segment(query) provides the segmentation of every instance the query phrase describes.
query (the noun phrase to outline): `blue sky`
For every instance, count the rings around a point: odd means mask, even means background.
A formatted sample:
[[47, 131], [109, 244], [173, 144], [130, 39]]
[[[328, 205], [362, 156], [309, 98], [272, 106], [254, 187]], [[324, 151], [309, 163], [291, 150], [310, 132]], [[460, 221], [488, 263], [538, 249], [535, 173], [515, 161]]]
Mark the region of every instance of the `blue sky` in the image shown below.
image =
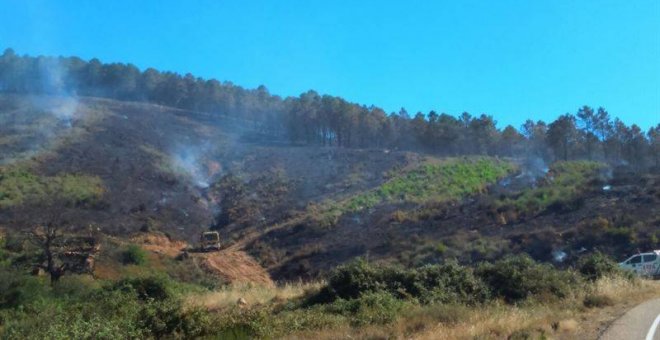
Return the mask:
[[525, 0], [471, 1], [192, 1], [38, 1], [0, 0], [0, 48], [13, 47], [18, 54], [79, 56], [85, 59], [96, 57], [105, 62], [129, 62], [143, 69], [149, 67], [229, 81], [249, 88], [264, 84], [273, 93], [285, 96], [299, 94], [309, 89], [342, 97], [353, 102], [383, 107], [388, 112], [404, 107], [410, 112], [435, 110], [456, 115], [464, 112], [493, 114], [501, 127], [509, 123], [517, 127], [527, 118], [551, 120], [582, 105], [603, 106], [629, 124], [636, 123], [645, 129], [660, 122], [660, 0], [530, 1]]

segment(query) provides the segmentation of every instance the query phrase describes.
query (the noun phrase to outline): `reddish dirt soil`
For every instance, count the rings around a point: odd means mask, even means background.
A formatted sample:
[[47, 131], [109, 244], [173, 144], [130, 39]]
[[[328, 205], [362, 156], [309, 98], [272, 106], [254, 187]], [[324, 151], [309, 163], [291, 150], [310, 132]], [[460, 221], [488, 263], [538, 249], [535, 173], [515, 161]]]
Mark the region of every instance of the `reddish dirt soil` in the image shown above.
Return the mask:
[[227, 250], [208, 253], [196, 253], [191, 255], [202, 260], [202, 267], [217, 275], [228, 282], [239, 282], [252, 283], [272, 287], [274, 283], [266, 270], [260, 265], [249, 255], [243, 251]]
[[[194, 259], [200, 261], [202, 267], [214, 275], [226, 282], [232, 283], [234, 282], [251, 283], [267, 286], [274, 286], [274, 283], [266, 270], [260, 265], [248, 254], [234, 247], [230, 249], [225, 249], [217, 252], [195, 253], [190, 254]], [[161, 234], [148, 233], [150, 234], [141, 234], [132, 238], [132, 241], [140, 245], [145, 249], [152, 252], [172, 257], [175, 257], [180, 254], [182, 250], [189, 248], [189, 244], [183, 241], [171, 240], [166, 236]]]

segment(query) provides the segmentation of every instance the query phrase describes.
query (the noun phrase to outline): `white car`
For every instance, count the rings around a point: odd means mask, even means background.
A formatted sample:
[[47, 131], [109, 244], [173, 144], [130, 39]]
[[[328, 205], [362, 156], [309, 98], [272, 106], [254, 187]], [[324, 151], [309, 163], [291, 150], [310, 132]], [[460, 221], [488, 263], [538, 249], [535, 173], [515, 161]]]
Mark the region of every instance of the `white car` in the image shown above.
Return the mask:
[[640, 276], [657, 278], [660, 277], [660, 250], [654, 250], [653, 252], [643, 253], [637, 254], [629, 258], [623, 262], [619, 263], [619, 265], [622, 269], [629, 270], [635, 273]]

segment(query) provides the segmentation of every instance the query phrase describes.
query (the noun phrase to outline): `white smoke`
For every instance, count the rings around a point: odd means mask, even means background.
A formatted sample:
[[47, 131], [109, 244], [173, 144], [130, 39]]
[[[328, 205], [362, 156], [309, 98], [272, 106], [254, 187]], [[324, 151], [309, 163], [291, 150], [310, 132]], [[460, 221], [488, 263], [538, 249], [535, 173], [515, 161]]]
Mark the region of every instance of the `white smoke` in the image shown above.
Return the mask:
[[212, 179], [221, 171], [219, 163], [213, 160], [212, 153], [212, 148], [207, 144], [203, 144], [198, 146], [180, 145], [176, 147], [174, 152], [172, 152], [170, 158], [173, 163], [173, 168], [183, 172], [187, 175], [195, 186], [201, 189], [205, 189], [209, 187]]
[[77, 119], [76, 114], [78, 110], [79, 103], [77, 99], [72, 97], [62, 97], [57, 104], [53, 106], [50, 112], [67, 128], [71, 128], [75, 119]]
[[61, 59], [57, 58], [47, 58], [39, 60], [42, 83], [42, 91], [53, 96], [53, 100], [43, 101], [39, 101], [39, 107], [44, 110], [51, 113], [64, 127], [72, 127], [74, 120], [80, 118], [75, 116], [78, 113], [79, 101], [76, 95], [67, 87], [67, 83], [71, 83], [71, 79], [69, 79]]
[[564, 261], [567, 257], [567, 253], [561, 250], [553, 250], [551, 254], [555, 262], [560, 263], [564, 262]]

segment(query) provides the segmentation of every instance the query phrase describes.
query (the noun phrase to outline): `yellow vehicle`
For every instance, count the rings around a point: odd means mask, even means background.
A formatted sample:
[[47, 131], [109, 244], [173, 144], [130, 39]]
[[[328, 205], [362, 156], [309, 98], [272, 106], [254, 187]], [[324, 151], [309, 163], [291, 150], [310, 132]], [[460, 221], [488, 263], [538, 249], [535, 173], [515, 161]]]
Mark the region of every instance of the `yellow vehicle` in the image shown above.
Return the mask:
[[206, 232], [202, 232], [200, 239], [201, 251], [207, 251], [220, 250], [221, 245], [220, 240], [220, 236], [218, 232], [214, 231], [210, 231]]

